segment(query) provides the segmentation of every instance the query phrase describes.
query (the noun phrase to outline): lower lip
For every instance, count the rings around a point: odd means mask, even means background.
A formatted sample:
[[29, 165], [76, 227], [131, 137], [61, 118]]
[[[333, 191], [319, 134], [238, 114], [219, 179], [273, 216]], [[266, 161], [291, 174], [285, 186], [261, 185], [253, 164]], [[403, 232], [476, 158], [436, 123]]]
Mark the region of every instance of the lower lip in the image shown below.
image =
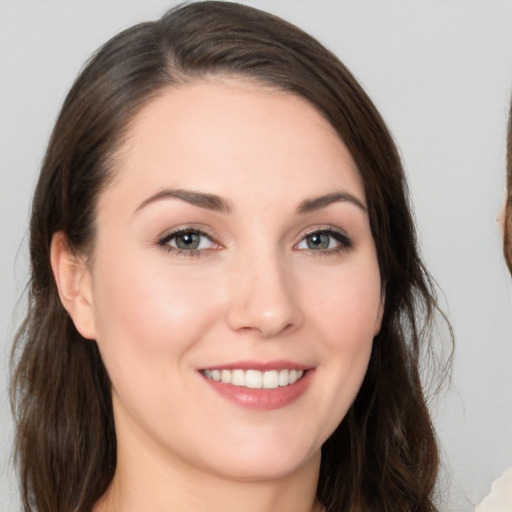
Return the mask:
[[311, 381], [314, 370], [310, 369], [305, 372], [301, 379], [290, 385], [271, 389], [253, 389], [241, 386], [232, 385], [209, 379], [203, 375], [204, 380], [211, 386], [211, 388], [224, 398], [239, 406], [250, 409], [269, 410], [273, 410], [285, 407], [289, 405], [305, 393]]

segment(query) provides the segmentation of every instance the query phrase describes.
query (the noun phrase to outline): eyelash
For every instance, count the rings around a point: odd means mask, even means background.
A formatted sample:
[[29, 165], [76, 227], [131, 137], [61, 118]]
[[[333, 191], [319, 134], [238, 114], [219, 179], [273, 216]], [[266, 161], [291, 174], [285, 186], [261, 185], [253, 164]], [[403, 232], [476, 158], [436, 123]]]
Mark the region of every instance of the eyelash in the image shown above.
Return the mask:
[[309, 254], [320, 257], [327, 256], [337, 255], [343, 252], [345, 252], [353, 248], [353, 242], [344, 232], [331, 228], [327, 228], [323, 229], [316, 229], [304, 235], [296, 246], [301, 243], [307, 240], [307, 238], [316, 235], [327, 235], [335, 240], [339, 244], [335, 247], [321, 250], [309, 249], [303, 249], [308, 251]]
[[[170, 242], [180, 236], [185, 235], [196, 235], [200, 237], [206, 237], [212, 244], [217, 245], [213, 238], [207, 233], [201, 230], [194, 228], [189, 228], [185, 227], [174, 231], [161, 237], [157, 242], [159, 246], [163, 247], [166, 251], [182, 257], [200, 257], [206, 249], [182, 249], [178, 247], [171, 246]], [[209, 250], [216, 250], [214, 248]]]
[[[202, 256], [205, 251], [215, 250], [221, 245], [216, 243], [212, 236], [205, 232], [196, 228], [190, 228], [184, 227], [165, 235], [158, 240], [157, 245], [163, 247], [166, 251], [182, 257], [197, 257]], [[334, 239], [339, 244], [336, 247], [317, 250], [313, 249], [301, 249], [315, 256], [324, 256], [335, 255], [350, 250], [353, 246], [353, 242], [345, 233], [331, 228], [325, 229], [317, 229], [305, 234], [298, 243], [294, 245], [294, 249], [300, 244], [307, 240], [307, 238], [316, 235], [326, 235]], [[206, 237], [215, 247], [211, 249], [183, 249], [170, 245], [171, 241], [182, 235], [196, 235], [200, 237]]]

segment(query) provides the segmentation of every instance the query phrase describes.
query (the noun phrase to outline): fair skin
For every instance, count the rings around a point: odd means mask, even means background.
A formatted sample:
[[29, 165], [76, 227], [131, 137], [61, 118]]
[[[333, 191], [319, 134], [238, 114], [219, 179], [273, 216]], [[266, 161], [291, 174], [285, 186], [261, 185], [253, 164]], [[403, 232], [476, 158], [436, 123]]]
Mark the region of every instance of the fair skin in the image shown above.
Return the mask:
[[95, 511], [153, 511], [202, 511], [292, 512], [316, 510], [315, 496], [320, 460], [320, 448], [346, 414], [364, 378], [375, 334], [379, 331], [384, 304], [374, 243], [370, 229], [363, 184], [348, 150], [326, 120], [305, 99], [236, 79], [201, 81], [169, 89], [142, 110], [131, 127], [128, 139], [116, 159], [117, 177], [99, 198], [94, 256], [85, 262], [69, 253], [62, 232], [53, 236], [52, 263], [62, 301], [83, 336], [96, 340], [111, 380], [118, 447], [118, 461], [114, 481]]

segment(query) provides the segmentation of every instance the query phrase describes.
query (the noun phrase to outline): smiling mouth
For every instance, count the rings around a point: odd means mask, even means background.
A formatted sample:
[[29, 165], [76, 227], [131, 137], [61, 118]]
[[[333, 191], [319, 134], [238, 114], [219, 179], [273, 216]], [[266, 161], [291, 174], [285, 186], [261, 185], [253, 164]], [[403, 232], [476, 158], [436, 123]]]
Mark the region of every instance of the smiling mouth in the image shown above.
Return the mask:
[[262, 371], [253, 369], [246, 370], [240, 369], [207, 369], [200, 371], [207, 379], [218, 382], [235, 386], [253, 389], [274, 389], [289, 386], [301, 379], [305, 375], [305, 370], [287, 369]]

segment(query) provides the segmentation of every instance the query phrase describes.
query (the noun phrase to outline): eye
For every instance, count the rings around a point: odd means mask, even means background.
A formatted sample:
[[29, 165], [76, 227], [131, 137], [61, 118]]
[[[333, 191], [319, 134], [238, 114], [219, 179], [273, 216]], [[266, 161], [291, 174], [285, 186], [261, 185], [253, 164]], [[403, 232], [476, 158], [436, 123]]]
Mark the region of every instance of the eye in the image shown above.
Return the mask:
[[319, 230], [308, 234], [297, 244], [296, 249], [322, 252], [337, 252], [352, 247], [352, 242], [345, 234], [331, 229], [327, 229], [323, 230]]
[[199, 230], [193, 229], [181, 229], [166, 235], [158, 241], [158, 245], [166, 247], [170, 251], [175, 251], [181, 253], [193, 253], [205, 250], [217, 248], [217, 244], [205, 233]]

